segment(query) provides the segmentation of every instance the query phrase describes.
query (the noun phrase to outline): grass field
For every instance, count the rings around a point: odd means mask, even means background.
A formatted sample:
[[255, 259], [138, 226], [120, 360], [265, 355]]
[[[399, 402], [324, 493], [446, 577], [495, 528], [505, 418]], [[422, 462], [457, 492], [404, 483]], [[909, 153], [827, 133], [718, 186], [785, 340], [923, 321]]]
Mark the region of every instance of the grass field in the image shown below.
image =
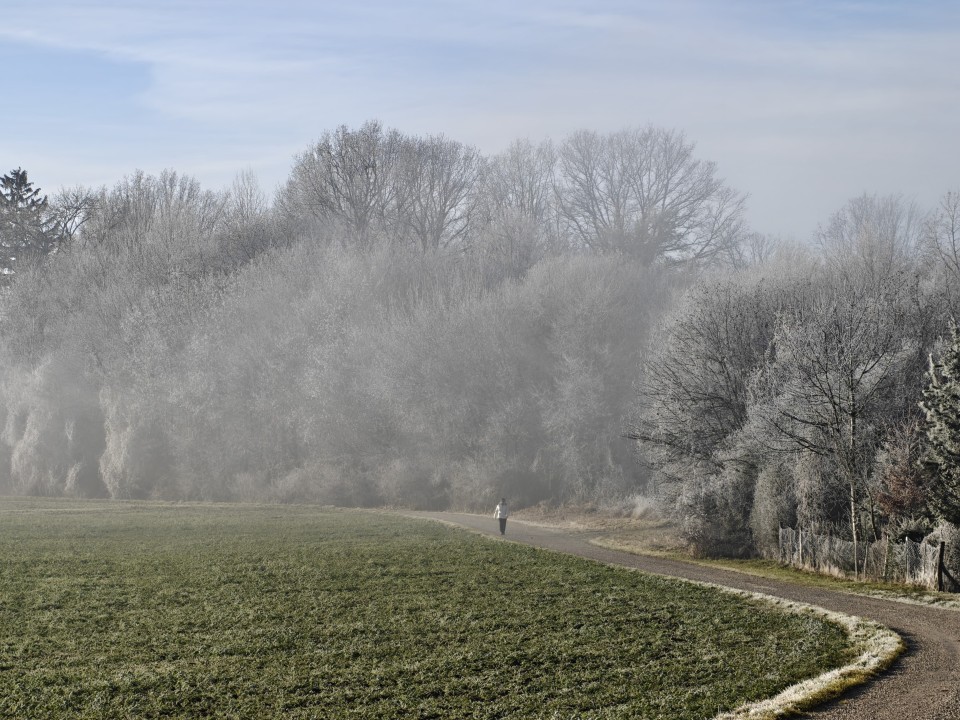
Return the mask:
[[330, 511], [315, 507], [211, 506], [0, 499], [0, 717], [39, 718], [275, 717], [280, 718], [704, 718], [844, 663], [851, 653], [841, 629], [810, 615], [785, 615], [762, 605], [706, 589], [479, 537], [433, 524], [367, 513]]

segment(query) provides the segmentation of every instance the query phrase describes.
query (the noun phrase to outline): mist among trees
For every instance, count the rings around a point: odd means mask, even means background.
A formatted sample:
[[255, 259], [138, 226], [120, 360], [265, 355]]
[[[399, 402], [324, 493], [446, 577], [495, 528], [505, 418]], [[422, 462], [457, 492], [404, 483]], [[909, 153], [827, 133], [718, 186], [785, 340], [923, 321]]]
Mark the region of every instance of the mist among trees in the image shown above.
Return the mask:
[[810, 245], [794, 246], [754, 233], [745, 222], [745, 197], [679, 132], [649, 126], [605, 134], [584, 130], [554, 143], [519, 140], [495, 157], [443, 136], [416, 137], [372, 123], [327, 132], [294, 159], [288, 180], [270, 197], [245, 173], [227, 190], [212, 191], [171, 170], [154, 177], [137, 171], [110, 188], [67, 188], [48, 200], [20, 168], [4, 176], [0, 190], [0, 493], [91, 497], [290, 502], [483, 509], [505, 494], [518, 506], [540, 503], [612, 503], [635, 494], [654, 496], [679, 519], [688, 540], [703, 552], [748, 554], [769, 549], [780, 526], [821, 527], [862, 538], [929, 531], [960, 516], [957, 471], [958, 339], [950, 323], [960, 307], [960, 201], [948, 192], [938, 208], [918, 208], [904, 196], [843, 198]]

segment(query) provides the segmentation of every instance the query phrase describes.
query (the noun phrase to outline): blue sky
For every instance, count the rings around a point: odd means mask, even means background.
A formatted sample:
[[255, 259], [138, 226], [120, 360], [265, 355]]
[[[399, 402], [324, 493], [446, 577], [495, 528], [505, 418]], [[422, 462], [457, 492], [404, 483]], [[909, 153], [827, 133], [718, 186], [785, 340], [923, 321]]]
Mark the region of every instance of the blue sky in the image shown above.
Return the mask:
[[45, 192], [72, 185], [111, 185], [137, 168], [154, 174], [167, 167], [194, 176], [211, 189], [228, 185], [239, 171], [252, 170], [269, 193], [284, 181], [294, 158], [326, 129], [376, 119], [410, 134], [441, 133], [494, 154], [518, 137], [559, 140], [579, 127], [606, 131], [648, 123], [683, 130], [733, 187], [749, 194], [750, 221], [758, 230], [804, 240], [849, 198], [864, 193], [900, 193], [930, 207], [947, 191], [960, 189], [960, 6], [952, 1], [713, 0], [658, 2], [615, 0], [354, 0], [350, 3], [306, 0], [47, 0], [42, 3], [10, 3], [0, 15], [0, 62], [4, 68], [4, 132], [0, 138], [0, 170], [22, 166]]

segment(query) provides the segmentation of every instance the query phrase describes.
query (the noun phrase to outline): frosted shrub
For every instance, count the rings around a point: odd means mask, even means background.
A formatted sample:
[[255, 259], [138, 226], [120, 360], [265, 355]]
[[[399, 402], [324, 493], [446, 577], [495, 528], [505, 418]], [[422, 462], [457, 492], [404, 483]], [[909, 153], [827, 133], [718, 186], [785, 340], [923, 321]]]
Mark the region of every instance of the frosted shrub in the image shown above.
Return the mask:
[[779, 528], [784, 527], [793, 527], [796, 523], [796, 503], [793, 478], [788, 469], [778, 464], [765, 467], [758, 473], [754, 495], [754, 502], [750, 517], [750, 523], [756, 548], [762, 555], [770, 557], [777, 555], [779, 544]]

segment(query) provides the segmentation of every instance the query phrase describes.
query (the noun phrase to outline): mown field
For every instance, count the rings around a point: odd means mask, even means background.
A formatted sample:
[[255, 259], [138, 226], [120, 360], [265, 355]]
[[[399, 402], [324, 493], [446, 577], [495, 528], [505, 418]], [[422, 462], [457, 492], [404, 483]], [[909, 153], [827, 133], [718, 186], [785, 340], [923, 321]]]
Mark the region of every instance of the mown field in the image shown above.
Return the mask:
[[710, 590], [476, 536], [428, 522], [302, 506], [213, 506], [0, 499], [0, 717], [127, 718], [189, 717], [246, 718], [705, 718], [845, 662], [851, 653], [840, 629], [811, 616], [790, 615]]

